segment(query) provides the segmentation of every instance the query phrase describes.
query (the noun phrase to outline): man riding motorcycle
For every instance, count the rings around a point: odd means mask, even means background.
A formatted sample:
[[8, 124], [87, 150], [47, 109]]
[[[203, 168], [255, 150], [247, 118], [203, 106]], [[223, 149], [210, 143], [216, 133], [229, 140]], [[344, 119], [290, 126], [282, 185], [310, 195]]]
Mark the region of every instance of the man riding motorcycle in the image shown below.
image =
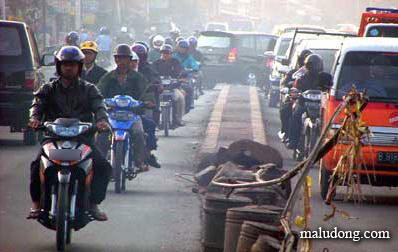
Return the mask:
[[78, 47], [79, 40], [79, 36], [78, 32], [74, 31], [70, 31], [72, 32], [69, 32], [65, 38], [65, 45], [73, 46], [77, 46]]
[[[199, 71], [199, 69], [200, 63], [195, 60], [193, 56], [189, 53], [189, 45], [188, 41], [184, 40], [180, 40], [177, 44], [177, 51], [173, 54], [173, 58], [177, 59], [180, 63], [184, 70]], [[182, 86], [183, 90], [187, 93], [186, 108], [187, 112], [191, 109], [193, 109], [194, 91], [193, 87], [186, 85]], [[185, 78], [189, 78], [187, 77], [189, 76], [184, 73], [182, 77]]]
[[[183, 70], [181, 65], [178, 60], [172, 57], [172, 53], [173, 49], [170, 45], [167, 44], [162, 46], [161, 50], [161, 58], [153, 63], [154, 70], [161, 76], [170, 77], [175, 79], [179, 78]], [[175, 103], [175, 110], [176, 112], [173, 119], [173, 127], [183, 126], [182, 118], [185, 112], [185, 101], [184, 94], [178, 89], [174, 89]]]
[[[150, 86], [147, 91], [153, 93], [155, 100], [156, 105], [153, 109], [153, 114], [149, 113], [142, 117], [143, 124], [144, 130], [148, 135], [146, 143], [149, 153], [153, 150], [157, 150], [157, 139], [155, 134], [156, 130], [156, 118], [159, 122], [159, 95], [161, 91], [159, 83], [160, 83], [160, 78], [158, 74], [147, 61], [148, 56], [147, 49], [141, 44], [134, 44], [131, 49], [138, 55], [139, 61], [138, 68], [138, 72], [142, 74], [146, 79]], [[160, 168], [161, 166], [158, 162], [154, 154], [149, 154], [146, 162], [151, 166], [156, 168]]]
[[[93, 122], [94, 119], [99, 130], [104, 130], [109, 128], [103, 98], [96, 86], [83, 80], [79, 77], [82, 71], [84, 55], [78, 47], [72, 46], [63, 46], [55, 56], [56, 68], [59, 78], [49, 83], [42, 86], [39, 90], [34, 93], [34, 99], [30, 111], [30, 115], [29, 126], [35, 129], [39, 127], [43, 121], [53, 121], [59, 118], [76, 118], [83, 122]], [[92, 215], [96, 220], [103, 221], [107, 220], [106, 214], [99, 209], [98, 205], [105, 199], [106, 191], [110, 175], [112, 169], [109, 163], [104, 159], [99, 151], [93, 145], [93, 160], [94, 178], [91, 187], [91, 193], [90, 198]], [[38, 157], [31, 164], [31, 173], [30, 192], [33, 204], [28, 218], [37, 218], [40, 210], [41, 185], [40, 176], [40, 157], [43, 153], [39, 153]]]
[[153, 62], [154, 62], [160, 58], [160, 48], [164, 45], [165, 41], [165, 38], [161, 35], [157, 35], [153, 38], [152, 43], [152, 48], [153, 49], [149, 50], [148, 57], [148, 61], [152, 63]]
[[84, 64], [83, 66], [81, 78], [89, 82], [94, 84], [98, 84], [99, 81], [102, 76], [107, 73], [107, 71], [101, 67], [96, 64], [95, 62], [98, 52], [98, 47], [95, 41], [86, 41], [81, 44], [80, 47], [81, 50], [85, 56], [84, 61], [83, 59]]
[[[281, 132], [280, 130], [281, 137], [283, 142], [287, 141], [290, 122], [292, 111], [292, 103], [291, 101], [288, 101], [281, 103], [280, 110]], [[300, 52], [297, 56], [296, 66], [291, 70], [282, 78], [281, 83], [281, 88], [291, 88], [294, 81], [293, 75], [300, 69], [304, 66], [304, 62], [307, 56], [308, 56], [313, 53], [309, 50], [305, 49]]]
[[[119, 44], [114, 51], [114, 56], [117, 67], [116, 69], [106, 74], [99, 82], [98, 87], [105, 98], [112, 98], [117, 95], [128, 95], [137, 100], [143, 101], [148, 106], [153, 106], [154, 100], [150, 93], [146, 92], [147, 87], [147, 83], [144, 77], [139, 73], [131, 69], [131, 63], [133, 55], [129, 45], [125, 44]], [[147, 169], [144, 163], [146, 158], [145, 147], [145, 140], [143, 127], [141, 119], [134, 124], [131, 134], [134, 142], [133, 148], [134, 154], [134, 161], [137, 168], [141, 171], [146, 171]], [[97, 144], [105, 156], [109, 148], [109, 135], [104, 133], [98, 135]], [[141, 115], [144, 111], [137, 111]]]
[[[320, 90], [319, 82], [319, 78], [320, 74], [323, 70], [323, 61], [321, 57], [317, 54], [312, 54], [307, 56], [304, 62], [304, 72], [295, 82], [293, 86], [302, 92], [309, 90]], [[289, 142], [287, 146], [290, 149], [296, 149], [299, 143], [302, 123], [302, 115], [305, 111], [305, 107], [302, 101], [299, 99], [292, 110], [292, 115], [290, 123], [288, 140]]]
[[100, 34], [98, 36], [96, 40], [99, 50], [99, 53], [103, 55], [108, 61], [110, 61], [111, 55], [112, 39], [108, 30], [107, 27], [101, 27], [99, 31]]

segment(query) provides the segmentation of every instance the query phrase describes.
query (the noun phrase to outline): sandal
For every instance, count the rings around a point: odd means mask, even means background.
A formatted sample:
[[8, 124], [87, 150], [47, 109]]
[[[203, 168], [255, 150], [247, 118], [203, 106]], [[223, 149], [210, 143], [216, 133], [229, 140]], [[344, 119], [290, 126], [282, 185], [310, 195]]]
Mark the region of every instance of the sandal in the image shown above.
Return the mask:
[[35, 209], [31, 208], [29, 214], [26, 218], [29, 219], [37, 219], [39, 217], [40, 213], [40, 209]]

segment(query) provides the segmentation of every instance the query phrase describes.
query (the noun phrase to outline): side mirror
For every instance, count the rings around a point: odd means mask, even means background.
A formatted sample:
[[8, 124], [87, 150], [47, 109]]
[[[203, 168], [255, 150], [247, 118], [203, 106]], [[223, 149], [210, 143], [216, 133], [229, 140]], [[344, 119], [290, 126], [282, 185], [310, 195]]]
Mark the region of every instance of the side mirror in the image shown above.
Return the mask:
[[331, 74], [324, 72], [323, 72], [319, 74], [319, 85], [322, 91], [326, 91], [331, 89], [333, 85], [333, 78]]
[[273, 57], [274, 55], [273, 51], [266, 51], [265, 53], [264, 51], [264, 56], [269, 57]]
[[283, 65], [288, 66], [289, 64], [289, 59], [286, 57], [277, 56], [275, 59], [275, 60]]
[[54, 66], [55, 64], [55, 58], [53, 54], [44, 54], [42, 57], [41, 61], [41, 65], [44, 66]]

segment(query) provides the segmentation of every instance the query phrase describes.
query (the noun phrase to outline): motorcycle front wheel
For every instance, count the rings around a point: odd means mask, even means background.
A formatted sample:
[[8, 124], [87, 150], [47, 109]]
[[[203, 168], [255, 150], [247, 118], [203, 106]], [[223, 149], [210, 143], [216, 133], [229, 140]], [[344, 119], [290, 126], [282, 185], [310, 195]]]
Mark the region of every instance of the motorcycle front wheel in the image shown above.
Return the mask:
[[[68, 184], [60, 183], [58, 187], [58, 202], [57, 206], [56, 229], [56, 234], [57, 250], [60, 251], [64, 251], [67, 239], [68, 233], [72, 231], [71, 230], [68, 226], [68, 218], [67, 220], [68, 212]], [[70, 239], [70, 235], [69, 233], [69, 237]]]
[[122, 167], [122, 163], [124, 159], [124, 154], [123, 156], [124, 149], [123, 142], [116, 142], [115, 145], [114, 149], [112, 150], [113, 152], [111, 163], [112, 164], [113, 172], [115, 183], [115, 193], [121, 193], [122, 189], [121, 187], [122, 185], [123, 174]]

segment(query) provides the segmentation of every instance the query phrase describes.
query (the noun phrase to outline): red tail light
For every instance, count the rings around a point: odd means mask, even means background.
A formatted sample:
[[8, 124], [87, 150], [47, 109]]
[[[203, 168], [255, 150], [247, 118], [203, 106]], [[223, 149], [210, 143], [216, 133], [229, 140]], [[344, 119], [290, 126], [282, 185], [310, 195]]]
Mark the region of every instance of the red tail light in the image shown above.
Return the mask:
[[231, 63], [235, 62], [237, 59], [238, 52], [237, 48], [232, 48], [229, 53], [228, 56], [228, 62]]
[[24, 88], [33, 90], [35, 86], [35, 72], [33, 71], [26, 71], [25, 73], [25, 77]]

